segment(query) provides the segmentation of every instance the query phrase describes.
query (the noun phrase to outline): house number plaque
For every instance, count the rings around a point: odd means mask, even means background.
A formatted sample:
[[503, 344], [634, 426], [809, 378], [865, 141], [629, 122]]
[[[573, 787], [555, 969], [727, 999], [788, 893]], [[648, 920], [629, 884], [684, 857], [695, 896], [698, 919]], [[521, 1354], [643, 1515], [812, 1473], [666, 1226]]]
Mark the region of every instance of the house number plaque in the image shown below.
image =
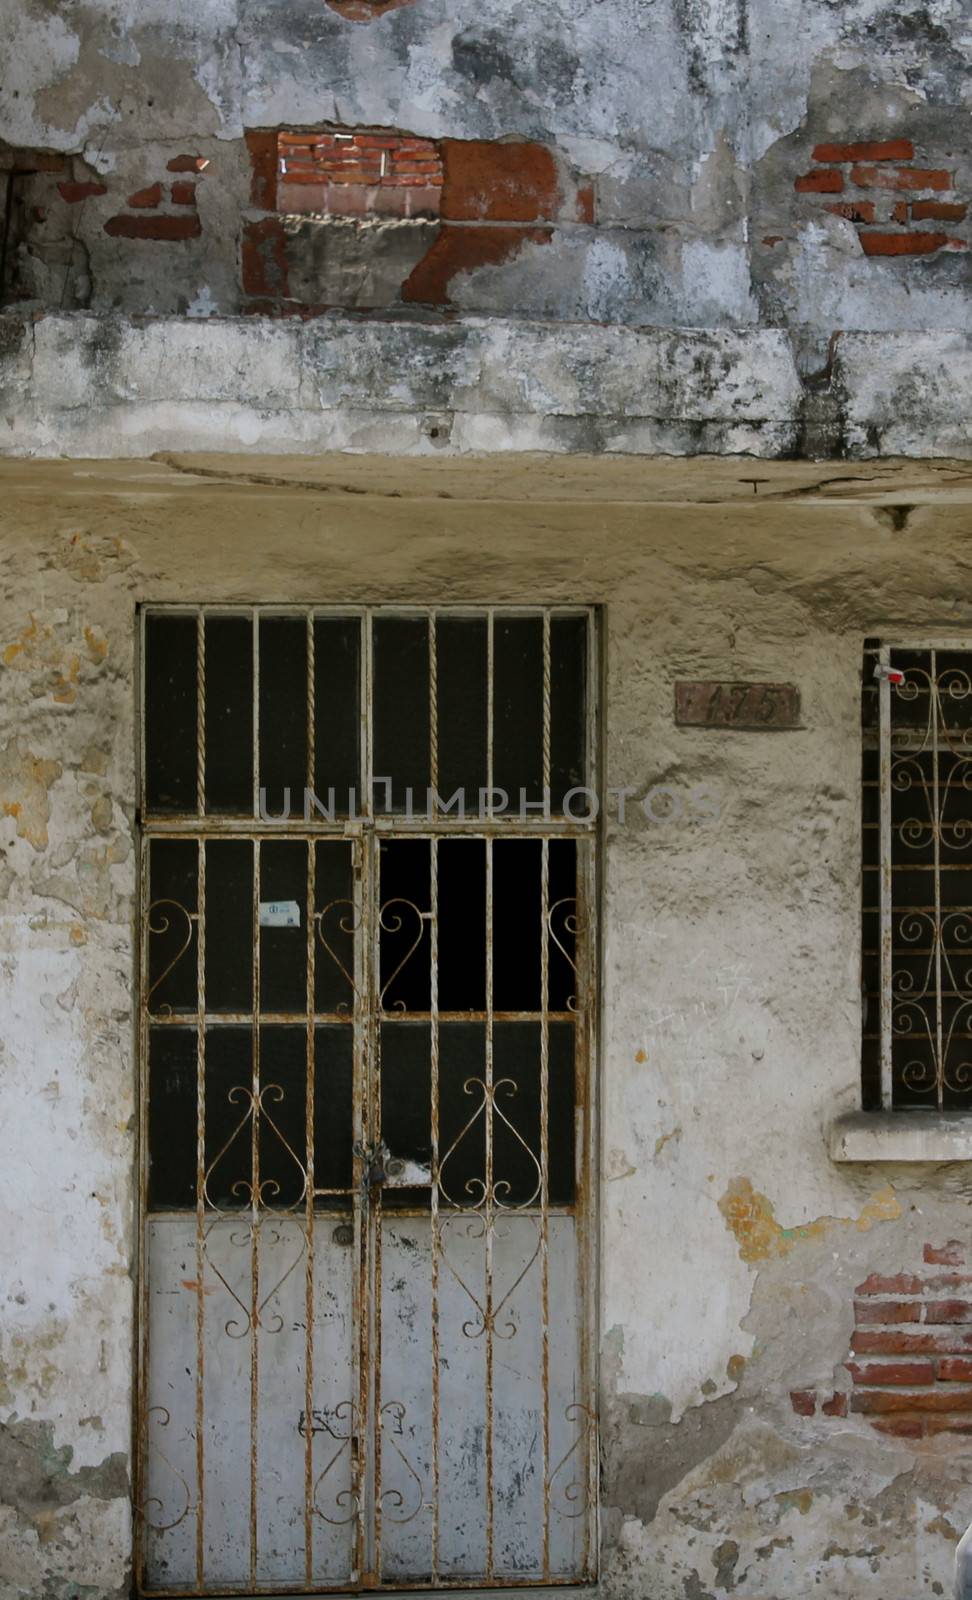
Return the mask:
[[797, 728], [800, 724], [800, 695], [797, 685], [781, 683], [754, 683], [723, 681], [681, 681], [675, 683], [675, 721], [677, 725], [749, 730]]

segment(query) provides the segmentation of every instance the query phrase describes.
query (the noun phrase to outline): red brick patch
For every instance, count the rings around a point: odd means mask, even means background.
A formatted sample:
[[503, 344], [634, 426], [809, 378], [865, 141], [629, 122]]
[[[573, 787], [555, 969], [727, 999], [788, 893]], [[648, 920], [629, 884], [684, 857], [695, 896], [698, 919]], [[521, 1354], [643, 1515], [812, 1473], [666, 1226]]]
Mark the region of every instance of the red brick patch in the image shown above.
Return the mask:
[[188, 154], [182, 154], [172, 159], [167, 162], [167, 171], [175, 173], [183, 173], [190, 172], [199, 174], [205, 171], [210, 164], [208, 159]]
[[457, 275], [483, 266], [498, 265], [516, 255], [526, 242], [542, 244], [549, 242], [550, 230], [509, 227], [455, 227], [445, 226], [424, 258], [419, 262], [403, 285], [402, 294], [403, 301], [439, 305], [448, 302], [450, 284]]
[[924, 1246], [923, 1253], [923, 1259], [926, 1264], [958, 1266], [966, 1266], [965, 1248], [961, 1242], [956, 1240], [950, 1240], [944, 1246], [936, 1247], [929, 1243]]
[[170, 189], [171, 200], [175, 204], [185, 206], [193, 206], [196, 202], [195, 198], [196, 188], [194, 182], [180, 181], [171, 184]]
[[559, 174], [552, 152], [540, 143], [450, 140], [443, 140], [444, 178], [441, 213], [443, 218], [453, 221], [531, 222], [556, 220], [561, 203]]
[[107, 186], [97, 181], [67, 181], [58, 183], [57, 187], [63, 198], [69, 203], [76, 203], [92, 197], [103, 195], [107, 193]]
[[835, 169], [821, 168], [812, 171], [795, 179], [794, 186], [797, 192], [805, 193], [831, 193], [842, 192], [844, 185], [843, 173]]
[[199, 236], [202, 228], [197, 214], [172, 215], [164, 214], [137, 216], [121, 213], [105, 221], [104, 228], [109, 235], [135, 239], [147, 239], [161, 241], [183, 241]]
[[949, 190], [952, 185], [950, 174], [946, 171], [897, 167], [894, 171], [875, 165], [852, 166], [850, 177], [856, 187], [904, 190]]
[[893, 160], [912, 160], [915, 153], [912, 141], [905, 139], [880, 141], [865, 141], [844, 144], [830, 143], [819, 144], [813, 148], [813, 159], [818, 162], [835, 163]]
[[125, 203], [129, 206], [135, 208], [153, 208], [158, 206], [162, 199], [162, 185], [157, 182], [130, 195]]

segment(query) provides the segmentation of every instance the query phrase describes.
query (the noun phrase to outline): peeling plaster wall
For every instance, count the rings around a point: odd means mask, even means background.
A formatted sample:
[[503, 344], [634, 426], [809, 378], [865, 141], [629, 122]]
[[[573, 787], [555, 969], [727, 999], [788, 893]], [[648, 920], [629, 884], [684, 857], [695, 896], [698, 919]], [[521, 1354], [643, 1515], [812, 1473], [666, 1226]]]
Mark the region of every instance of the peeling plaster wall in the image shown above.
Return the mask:
[[[238, 241], [249, 200], [245, 129], [331, 125], [399, 128], [432, 139], [537, 140], [587, 176], [594, 196], [588, 220], [562, 220], [541, 244], [525, 240], [509, 260], [470, 254], [449, 289], [451, 305], [480, 312], [671, 326], [794, 326], [819, 345], [834, 328], [943, 328], [961, 326], [969, 286], [968, 225], [963, 212], [951, 243], [919, 257], [866, 256], [856, 222], [794, 188], [819, 141], [912, 138], [925, 168], [947, 168], [958, 207], [972, 196], [971, 36], [965, 0], [849, 0], [729, 0], [717, 6], [686, 0], [562, 0], [554, 6], [513, 8], [496, 0], [421, 0], [370, 8], [359, 0], [222, 0], [202, 8], [176, 0], [35, 1], [1, 0], [0, 16], [14, 69], [0, 90], [0, 139], [14, 146], [74, 154], [106, 192], [65, 208], [53, 193], [55, 245], [41, 236], [26, 283], [41, 304], [159, 312], [239, 310]], [[166, 160], [186, 150], [210, 160], [199, 190], [201, 232], [172, 242], [106, 235], [105, 226], [131, 195], [165, 175]], [[84, 258], [64, 269], [64, 240], [73, 233]], [[336, 293], [333, 277], [323, 276], [319, 302]]]
[[[968, 506], [917, 504], [901, 517], [867, 505], [813, 502], [782, 471], [743, 503], [698, 505], [609, 497], [610, 466], [546, 462], [538, 499], [479, 500], [473, 468], [444, 490], [405, 462], [366, 485], [308, 474], [305, 488], [245, 481], [248, 464], [227, 459], [198, 473], [190, 463], [6, 465], [0, 515], [0, 794], [2, 859], [0, 1122], [13, 1135], [0, 1174], [0, 1500], [0, 1597], [121, 1596], [128, 1580], [133, 1241], [134, 606], [138, 600], [594, 601], [606, 606], [608, 785], [708, 785], [719, 817], [650, 823], [636, 806], [608, 826], [605, 853], [600, 1265], [603, 1593], [619, 1600], [723, 1600], [727, 1596], [901, 1600], [947, 1593], [954, 1539], [969, 1520], [969, 1434], [915, 1441], [883, 1436], [844, 1402], [856, 1287], [871, 1274], [922, 1273], [925, 1246], [970, 1241], [966, 1168], [839, 1168], [827, 1159], [825, 1124], [858, 1101], [858, 679], [862, 636], [907, 625], [969, 630]], [[803, 692], [803, 727], [790, 733], [718, 733], [672, 726], [672, 681], [700, 675], [795, 681]], [[824, 1404], [803, 1415], [790, 1394], [819, 1389]]]

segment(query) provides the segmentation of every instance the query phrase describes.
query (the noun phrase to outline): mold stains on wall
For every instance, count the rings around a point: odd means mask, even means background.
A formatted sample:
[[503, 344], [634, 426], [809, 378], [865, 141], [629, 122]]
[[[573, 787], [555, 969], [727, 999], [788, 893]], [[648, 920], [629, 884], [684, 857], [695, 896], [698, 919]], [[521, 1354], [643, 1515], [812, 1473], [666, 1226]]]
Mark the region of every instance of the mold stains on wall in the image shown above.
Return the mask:
[[50, 819], [50, 790], [62, 774], [63, 768], [59, 761], [40, 758], [31, 752], [27, 738], [17, 734], [0, 748], [0, 810], [3, 816], [14, 819], [17, 836], [27, 840], [38, 853], [48, 846], [48, 826]]
[[783, 1228], [776, 1219], [772, 1204], [765, 1195], [753, 1189], [749, 1178], [739, 1177], [732, 1180], [718, 1203], [727, 1226], [736, 1238], [741, 1260], [753, 1264], [787, 1256], [801, 1243], [822, 1238], [834, 1229], [854, 1227], [864, 1233], [876, 1223], [895, 1220], [901, 1216], [902, 1208], [893, 1188], [889, 1184], [877, 1192], [864, 1206], [856, 1219], [824, 1217], [794, 1228]]

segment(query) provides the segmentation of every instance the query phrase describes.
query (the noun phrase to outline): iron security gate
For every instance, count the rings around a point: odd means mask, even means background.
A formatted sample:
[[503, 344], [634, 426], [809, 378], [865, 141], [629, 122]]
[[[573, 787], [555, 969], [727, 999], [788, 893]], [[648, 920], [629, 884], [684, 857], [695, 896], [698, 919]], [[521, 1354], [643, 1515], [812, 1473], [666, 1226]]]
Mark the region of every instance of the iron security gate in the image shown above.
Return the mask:
[[147, 607], [142, 614], [142, 1179], [141, 1347], [138, 1426], [138, 1584], [149, 1595], [578, 1582], [594, 1576], [596, 1519], [591, 1306], [591, 1078], [595, 947], [595, 627], [587, 609], [363, 610]]

